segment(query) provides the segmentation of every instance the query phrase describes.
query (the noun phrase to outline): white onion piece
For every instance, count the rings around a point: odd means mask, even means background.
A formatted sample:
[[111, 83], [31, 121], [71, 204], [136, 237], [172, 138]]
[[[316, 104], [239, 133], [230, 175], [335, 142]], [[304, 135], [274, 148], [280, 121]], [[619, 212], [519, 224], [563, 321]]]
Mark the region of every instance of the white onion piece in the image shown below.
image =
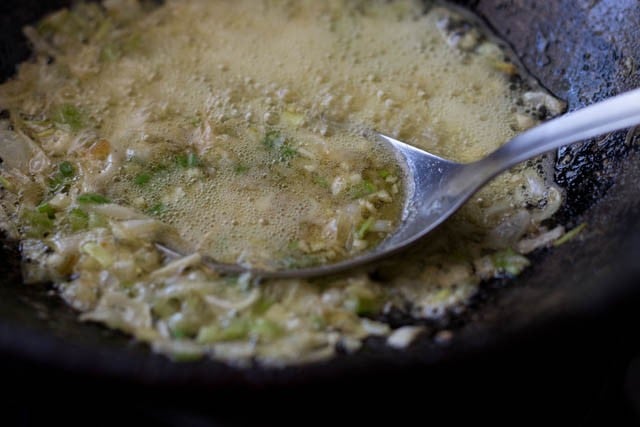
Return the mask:
[[166, 232], [169, 228], [167, 225], [153, 219], [130, 219], [132, 220], [118, 221], [114, 221], [110, 224], [115, 237], [122, 240], [140, 239], [147, 240], [153, 240], [162, 232]]
[[397, 329], [388, 337], [387, 341], [387, 345], [393, 348], [399, 349], [403, 349], [409, 346], [419, 335], [425, 331], [425, 328], [421, 326], [405, 326]]
[[492, 248], [499, 249], [510, 247], [524, 235], [531, 222], [531, 214], [526, 210], [522, 209], [509, 216], [489, 232], [488, 239], [488, 243]]
[[219, 308], [227, 310], [235, 310], [239, 311], [248, 308], [256, 302], [260, 296], [260, 292], [258, 288], [254, 288], [246, 298], [242, 300], [238, 301], [232, 301], [219, 298], [213, 295], [203, 295], [206, 302]]
[[85, 320], [104, 322], [110, 326], [122, 329], [126, 331], [132, 331], [136, 329], [150, 329], [152, 325], [152, 320], [149, 305], [139, 301], [134, 300], [123, 294], [116, 292], [107, 292], [99, 301], [97, 307], [92, 311], [81, 315], [81, 320]]
[[105, 204], [87, 204], [84, 208], [85, 210], [103, 215], [118, 220], [124, 220], [145, 219], [149, 220], [147, 216], [129, 207], [111, 203]]
[[151, 273], [149, 277], [153, 280], [162, 277], [172, 276], [181, 272], [188, 268], [198, 264], [201, 262], [201, 255], [198, 253], [194, 253], [192, 254], [171, 262], [165, 266]]
[[523, 239], [518, 243], [516, 247], [518, 252], [522, 254], [527, 254], [538, 248], [547, 246], [564, 234], [564, 226], [557, 226], [557, 227], [545, 233], [539, 235], [535, 237], [527, 239]]
[[378, 232], [388, 232], [386, 233], [393, 231], [394, 227], [393, 226], [393, 222], [389, 220], [376, 220], [372, 225], [370, 229], [371, 231]]
[[3, 161], [3, 166], [7, 169], [18, 169], [25, 173], [29, 171], [29, 162], [36, 153], [32, 146], [27, 138], [15, 132], [7, 130], [0, 130], [0, 157]]

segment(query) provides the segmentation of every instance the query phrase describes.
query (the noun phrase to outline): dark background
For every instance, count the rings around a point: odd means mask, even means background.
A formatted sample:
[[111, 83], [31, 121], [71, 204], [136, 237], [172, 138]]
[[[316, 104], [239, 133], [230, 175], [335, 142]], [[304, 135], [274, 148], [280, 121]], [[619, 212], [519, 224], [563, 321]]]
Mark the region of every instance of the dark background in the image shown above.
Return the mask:
[[[529, 424], [564, 422], [574, 425], [636, 425], [640, 415], [640, 283], [640, 215], [638, 143], [623, 132], [560, 151], [556, 179], [566, 188], [567, 206], [557, 219], [571, 227], [587, 221], [587, 230], [574, 240], [554, 250], [537, 252], [534, 265], [513, 283], [499, 281], [488, 284], [465, 315], [451, 317], [449, 324], [427, 323], [429, 333], [407, 352], [394, 352], [372, 339], [361, 353], [324, 364], [281, 370], [236, 370], [211, 362], [174, 364], [124, 336], [92, 324], [78, 324], [75, 313], [43, 289], [22, 286], [15, 264], [15, 246], [6, 241], [0, 268], [0, 380], [5, 392], [0, 402], [0, 424], [23, 426], [63, 423], [67, 425], [104, 425], [140, 423], [159, 425], [208, 425], [407, 424], [458, 423]], [[544, 2], [517, 0], [482, 0], [462, 2], [473, 7], [499, 34], [509, 41], [524, 65], [572, 109], [640, 85], [635, 64], [640, 64], [640, 7], [637, 0], [564, 0]], [[20, 35], [20, 27], [66, 1], [0, 0], [0, 80], [12, 74], [16, 64], [28, 57], [28, 47]], [[454, 338], [445, 344], [433, 339], [443, 327], [453, 331]]]

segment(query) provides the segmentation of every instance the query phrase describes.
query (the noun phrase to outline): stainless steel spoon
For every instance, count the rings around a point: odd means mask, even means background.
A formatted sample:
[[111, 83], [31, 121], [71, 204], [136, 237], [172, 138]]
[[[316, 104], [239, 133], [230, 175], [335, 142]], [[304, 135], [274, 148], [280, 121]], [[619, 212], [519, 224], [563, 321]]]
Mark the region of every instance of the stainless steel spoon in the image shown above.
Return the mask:
[[[443, 222], [455, 212], [477, 191], [493, 178], [519, 163], [565, 145], [577, 142], [606, 133], [640, 124], [640, 88], [628, 92], [551, 120], [520, 134], [483, 159], [467, 164], [455, 163], [421, 150], [385, 135], [376, 133], [372, 136], [391, 146], [405, 172], [405, 190], [406, 198], [401, 222], [396, 231], [373, 249], [336, 263], [291, 270], [254, 270], [239, 265], [219, 263], [204, 256], [204, 262], [212, 268], [222, 273], [236, 274], [249, 272], [258, 277], [267, 278], [301, 278], [332, 274], [362, 265], [400, 251], [423, 237]], [[166, 252], [179, 255], [177, 251], [158, 245]]]

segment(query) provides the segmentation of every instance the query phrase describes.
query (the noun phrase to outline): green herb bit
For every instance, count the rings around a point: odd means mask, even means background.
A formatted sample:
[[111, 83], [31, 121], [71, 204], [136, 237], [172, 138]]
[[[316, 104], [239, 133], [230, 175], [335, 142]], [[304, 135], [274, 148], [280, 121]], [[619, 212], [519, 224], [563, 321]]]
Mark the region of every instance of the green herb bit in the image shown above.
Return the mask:
[[234, 168], [234, 172], [239, 175], [244, 174], [249, 171], [249, 166], [245, 165], [241, 163], [237, 163]]
[[73, 132], [77, 132], [85, 126], [85, 119], [83, 114], [78, 108], [74, 106], [69, 104], [65, 104], [58, 109], [54, 114], [53, 121], [60, 125], [66, 126]]
[[23, 220], [25, 221], [25, 233], [28, 237], [39, 238], [46, 236], [53, 229], [54, 223], [47, 213], [35, 210], [26, 212], [23, 216]]
[[284, 162], [288, 161], [293, 158], [297, 154], [297, 150], [296, 150], [287, 143], [286, 142], [280, 147], [279, 152], [279, 159]]
[[345, 301], [344, 306], [349, 310], [358, 315], [369, 315], [377, 313], [381, 307], [381, 300], [374, 295], [363, 292], [357, 292], [351, 294]]
[[197, 167], [201, 165], [201, 163], [196, 154], [192, 153], [186, 153], [188, 154], [183, 154], [176, 156], [176, 163], [179, 167], [187, 169], [188, 168], [193, 168]]
[[279, 131], [272, 130], [267, 132], [262, 141], [263, 146], [268, 150], [277, 153], [278, 161], [283, 162], [287, 162], [297, 155], [297, 150], [295, 150], [287, 140]]
[[76, 231], [86, 229], [89, 225], [89, 216], [86, 212], [79, 208], [72, 208], [68, 215], [68, 218], [72, 231]]
[[498, 273], [505, 274], [509, 276], [516, 276], [521, 273], [524, 269], [530, 265], [530, 261], [525, 257], [516, 253], [510, 249], [509, 249], [495, 253], [491, 257], [494, 265]]
[[366, 286], [358, 285], [350, 285], [345, 290], [347, 297], [344, 302], [344, 307], [349, 310], [358, 315], [371, 315], [377, 313], [382, 307], [383, 302], [380, 294], [373, 289]]
[[142, 186], [146, 184], [151, 180], [152, 176], [148, 173], [141, 173], [137, 175], [136, 175], [134, 179], [134, 183], [139, 186]]
[[281, 326], [274, 322], [270, 320], [262, 318], [257, 318], [252, 324], [249, 333], [251, 336], [255, 336], [259, 338], [264, 340], [271, 341], [278, 337], [283, 335], [284, 330]]
[[71, 162], [67, 161], [64, 161], [59, 164], [59, 171], [62, 176], [66, 178], [74, 177], [75, 173], [75, 169]]
[[285, 143], [285, 139], [279, 131], [268, 131], [262, 141], [262, 144], [269, 150], [276, 148]]
[[367, 180], [364, 180], [358, 184], [353, 186], [350, 191], [352, 199], [356, 199], [360, 198], [365, 197], [377, 191], [376, 186], [372, 182]]
[[230, 321], [224, 328], [217, 325], [206, 326], [199, 329], [196, 339], [196, 341], [200, 343], [211, 343], [223, 341], [232, 341], [246, 338], [250, 331], [251, 325], [248, 319], [238, 318]]
[[50, 219], [54, 219], [56, 211], [51, 205], [47, 203], [43, 203], [37, 207], [37, 211], [41, 213], [46, 213], [49, 218]]
[[51, 179], [50, 177], [48, 184], [50, 191], [56, 193], [60, 191], [67, 191], [72, 180], [75, 175], [75, 167], [71, 162], [67, 161], [62, 161], [58, 166], [58, 170]]
[[111, 201], [103, 195], [95, 193], [85, 193], [78, 196], [77, 199], [78, 202], [84, 204], [104, 204], [111, 203]]
[[585, 229], [587, 225], [586, 223], [581, 223], [581, 224], [571, 230], [567, 232], [562, 236], [557, 239], [553, 244], [554, 247], [557, 247], [573, 239]]
[[312, 176], [313, 183], [323, 188], [328, 189], [330, 188], [330, 185], [327, 179], [321, 176], [316, 173], [315, 172]]
[[56, 175], [48, 181], [49, 190], [52, 192], [57, 192], [64, 189], [67, 185], [66, 180], [64, 180], [62, 176]]
[[271, 300], [263, 297], [257, 300], [252, 307], [252, 313], [259, 315], [262, 315], [275, 303]]
[[392, 172], [388, 170], [384, 169], [383, 169], [379, 171], [378, 174], [382, 179], [386, 179], [388, 177], [392, 175]]
[[151, 207], [147, 210], [147, 214], [157, 216], [159, 216], [166, 212], [167, 208], [163, 203], [156, 203]]
[[15, 186], [6, 178], [2, 176], [0, 176], [0, 186], [4, 187], [7, 190], [12, 192], [15, 190]]
[[184, 339], [189, 338], [189, 334], [185, 331], [179, 329], [175, 329], [170, 331], [173, 338], [180, 340], [180, 339]]
[[370, 217], [364, 221], [360, 226], [357, 231], [357, 235], [359, 239], [363, 239], [366, 235], [373, 224], [374, 224], [375, 220], [373, 217]]

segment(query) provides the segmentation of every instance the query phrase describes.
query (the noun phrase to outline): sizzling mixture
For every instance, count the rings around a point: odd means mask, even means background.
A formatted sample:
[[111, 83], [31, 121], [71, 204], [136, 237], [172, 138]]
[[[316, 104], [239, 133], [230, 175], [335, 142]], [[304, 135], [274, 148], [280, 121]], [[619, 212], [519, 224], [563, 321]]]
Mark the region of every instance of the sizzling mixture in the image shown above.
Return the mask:
[[[135, 0], [106, 0], [101, 4], [81, 4], [55, 13], [25, 31], [35, 48], [34, 58], [21, 65], [15, 78], [0, 87], [0, 110], [8, 111], [8, 119], [0, 120], [0, 227], [21, 246], [25, 284], [53, 282], [60, 295], [87, 319], [124, 331], [177, 359], [208, 356], [231, 363], [291, 364], [330, 358], [337, 350], [356, 351], [368, 335], [388, 336], [389, 346], [406, 347], [421, 329], [409, 326], [393, 330], [383, 319], [396, 310], [420, 319], [438, 317], [451, 310], [461, 310], [485, 279], [517, 275], [530, 263], [524, 255], [559, 238], [565, 230], [540, 225], [557, 210], [562, 197], [550, 179], [545, 158], [526, 164], [500, 176], [451, 220], [417, 246], [392, 259], [336, 276], [312, 280], [260, 280], [249, 275], [223, 276], [201, 264], [202, 256], [262, 268], [295, 268], [332, 262], [371, 248], [393, 231], [401, 216], [404, 178], [392, 155], [379, 143], [362, 136], [372, 128], [452, 160], [466, 162], [481, 158], [524, 129], [563, 110], [563, 104], [540, 89], [528, 87], [502, 49], [456, 11], [415, 1], [168, 0], [160, 7]], [[157, 250], [155, 241], [185, 248], [186, 256], [175, 259]]]

